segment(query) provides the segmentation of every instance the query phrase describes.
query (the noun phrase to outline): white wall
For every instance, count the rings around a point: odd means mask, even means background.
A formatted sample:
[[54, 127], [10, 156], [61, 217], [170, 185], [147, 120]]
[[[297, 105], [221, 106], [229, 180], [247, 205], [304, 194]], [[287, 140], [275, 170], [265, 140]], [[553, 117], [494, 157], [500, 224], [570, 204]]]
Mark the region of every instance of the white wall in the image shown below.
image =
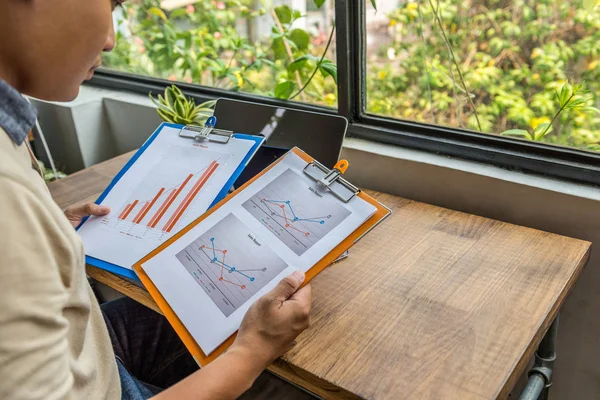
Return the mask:
[[[348, 138], [345, 143], [342, 156], [361, 168], [350, 168], [347, 174], [352, 181], [360, 186], [386, 192], [416, 200], [521, 225], [600, 243], [600, 189], [576, 184], [509, 171], [494, 167], [427, 153]], [[72, 170], [118, 155], [138, 147], [158, 124], [159, 120], [147, 99], [143, 96], [84, 87], [80, 96], [75, 102], [60, 106], [46, 103], [36, 103], [40, 109], [40, 121], [52, 148], [57, 150], [58, 164], [66, 164]], [[551, 394], [551, 399], [600, 399], [600, 364], [595, 361], [600, 358], [600, 323], [597, 317], [600, 309], [600, 255], [594, 250], [590, 261], [561, 313], [555, 382]]]

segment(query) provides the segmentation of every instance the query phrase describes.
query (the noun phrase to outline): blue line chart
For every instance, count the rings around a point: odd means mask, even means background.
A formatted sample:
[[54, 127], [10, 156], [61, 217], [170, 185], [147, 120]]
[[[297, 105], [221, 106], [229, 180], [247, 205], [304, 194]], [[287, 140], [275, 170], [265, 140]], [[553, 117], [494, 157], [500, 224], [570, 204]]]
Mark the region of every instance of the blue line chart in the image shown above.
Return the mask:
[[[287, 228], [291, 228], [309, 237], [310, 232], [301, 230], [293, 226], [294, 222], [309, 222], [323, 225], [326, 221], [326, 219], [331, 218], [331, 215], [314, 218], [299, 218], [295, 211], [290, 200], [272, 200], [264, 198], [260, 200], [269, 210], [272, 216], [276, 216], [284, 220], [285, 226]], [[278, 208], [280, 212], [273, 210], [273, 208], [277, 209]]]
[[[255, 282], [255, 277], [247, 274], [244, 272], [253, 272], [257, 271], [266, 272], [267, 268], [257, 269], [239, 269], [234, 266], [225, 263], [225, 258], [228, 251], [227, 249], [223, 249], [223, 250], [215, 248], [215, 238], [210, 238], [211, 246], [202, 245], [201, 248], [202, 252], [208, 257], [211, 263], [221, 267], [221, 273], [218, 280], [240, 287], [242, 289], [246, 289], [246, 285], [241, 284], [225, 279], [223, 275], [224, 272], [232, 273], [236, 273], [247, 278], [251, 282]], [[206, 249], [212, 250], [212, 257], [204, 250]]]

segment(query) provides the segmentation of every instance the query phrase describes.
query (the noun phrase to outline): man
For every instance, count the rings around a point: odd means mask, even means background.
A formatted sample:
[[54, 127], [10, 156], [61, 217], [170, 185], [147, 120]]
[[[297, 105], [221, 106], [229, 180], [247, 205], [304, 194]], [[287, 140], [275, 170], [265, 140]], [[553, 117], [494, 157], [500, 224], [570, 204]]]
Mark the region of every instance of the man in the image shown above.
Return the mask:
[[35, 111], [19, 93], [51, 101], [69, 101], [77, 96], [80, 84], [100, 65], [100, 53], [113, 49], [115, 39], [112, 24], [112, 11], [122, 0], [0, 0], [0, 200], [1, 214], [0, 223], [0, 399], [130, 399], [147, 398], [157, 394], [159, 399], [234, 399], [242, 394], [274, 359], [292, 347], [298, 334], [308, 327], [311, 298], [310, 286], [299, 289], [305, 277], [300, 271], [285, 279], [271, 292], [251, 307], [243, 322], [234, 345], [225, 354], [205, 368], [198, 370], [179, 340], [162, 317], [129, 300], [119, 300], [99, 307], [85, 277], [83, 246], [74, 229], [85, 215], [107, 215], [109, 209], [90, 204], [66, 210], [66, 216], [52, 200], [25, 139], [36, 118]]

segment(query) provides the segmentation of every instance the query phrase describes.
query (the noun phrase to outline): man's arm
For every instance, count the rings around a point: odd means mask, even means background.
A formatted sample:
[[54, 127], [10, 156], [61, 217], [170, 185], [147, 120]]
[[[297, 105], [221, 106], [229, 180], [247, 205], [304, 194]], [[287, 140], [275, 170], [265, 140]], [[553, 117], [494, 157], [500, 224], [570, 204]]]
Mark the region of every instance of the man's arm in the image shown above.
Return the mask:
[[304, 280], [304, 274], [299, 271], [281, 281], [273, 290], [261, 298], [250, 308], [243, 321], [235, 342], [227, 352], [213, 362], [154, 398], [158, 400], [180, 399], [187, 400], [233, 400], [248, 390], [262, 371], [278, 357], [295, 345], [294, 339], [310, 325], [310, 314], [312, 291], [309, 285], [299, 289]]
[[[0, 176], [0, 203], [2, 210], [0, 221], [0, 399], [60, 399], [68, 397], [73, 385], [73, 380], [68, 357], [68, 322], [62, 314], [68, 295], [62, 277], [49, 241], [60, 242], [59, 238], [64, 235], [47, 215], [41, 203], [29, 189], [11, 179]], [[62, 255], [68, 254], [71, 249], [58, 248]]]

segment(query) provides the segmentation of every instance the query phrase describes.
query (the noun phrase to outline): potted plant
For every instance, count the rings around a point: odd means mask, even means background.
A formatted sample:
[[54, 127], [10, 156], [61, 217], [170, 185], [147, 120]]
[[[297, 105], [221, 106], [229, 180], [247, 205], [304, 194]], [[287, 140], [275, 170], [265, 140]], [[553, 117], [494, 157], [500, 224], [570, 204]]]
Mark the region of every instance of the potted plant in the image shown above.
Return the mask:
[[158, 98], [154, 98], [150, 93], [149, 97], [157, 107], [157, 112], [163, 121], [173, 123], [185, 125], [192, 125], [203, 126], [206, 121], [213, 113], [213, 108], [216, 102], [214, 100], [205, 102], [198, 105], [192, 99], [185, 96], [179, 87], [173, 85], [165, 89], [164, 95], [158, 95]]

